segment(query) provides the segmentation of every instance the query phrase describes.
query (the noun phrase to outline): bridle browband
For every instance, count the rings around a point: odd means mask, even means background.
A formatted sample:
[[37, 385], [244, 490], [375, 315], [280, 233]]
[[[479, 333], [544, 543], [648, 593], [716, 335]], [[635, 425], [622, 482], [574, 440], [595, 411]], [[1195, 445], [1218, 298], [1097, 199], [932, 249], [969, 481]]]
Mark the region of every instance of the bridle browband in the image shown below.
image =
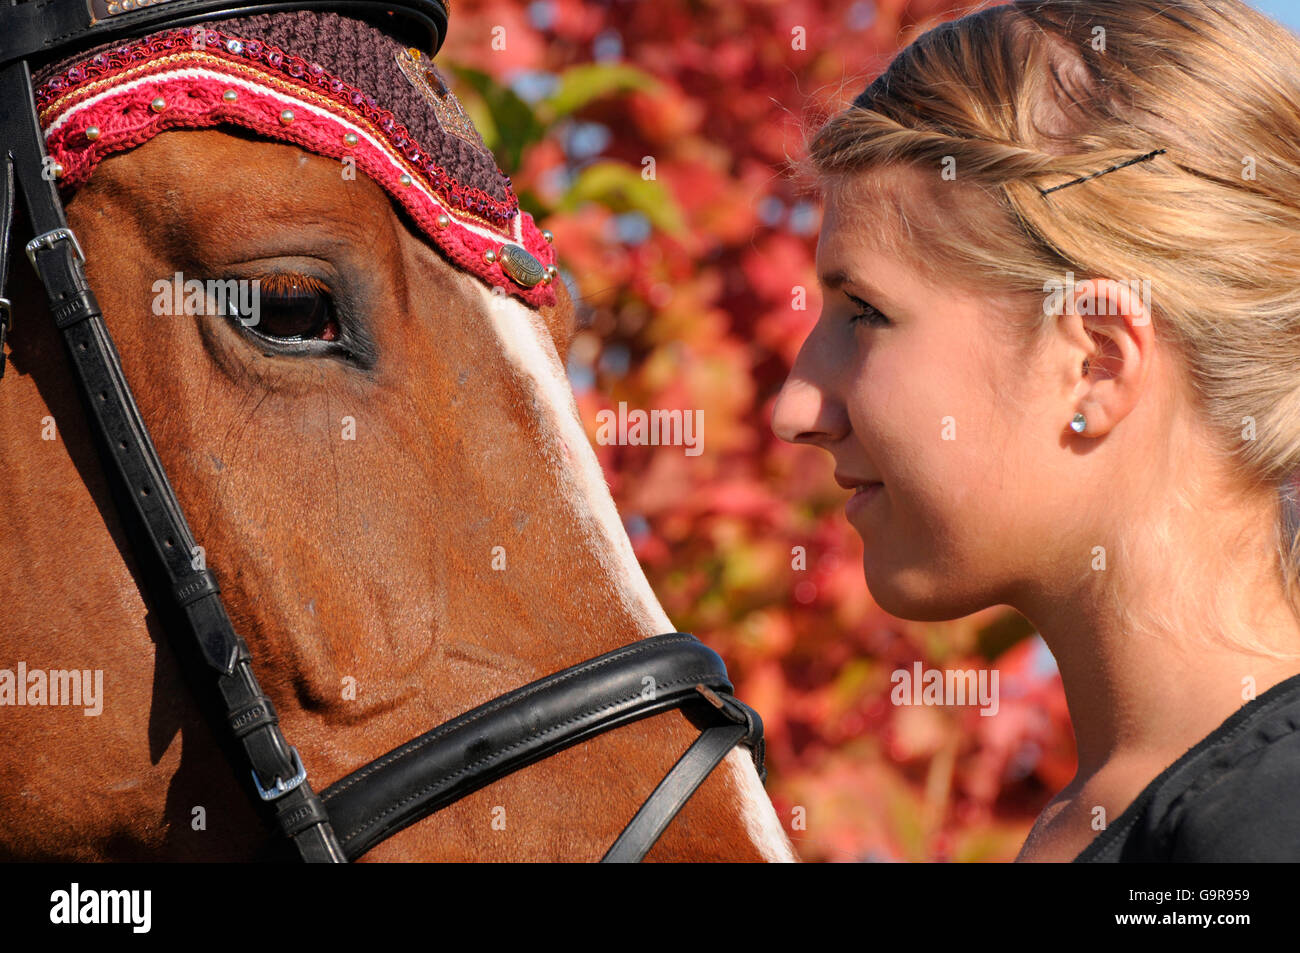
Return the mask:
[[374, 19], [390, 12], [429, 34], [434, 55], [444, 39], [448, 15], [443, 0], [319, 0], [263, 3], [223, 0], [0, 0], [0, 378], [4, 369], [4, 342], [12, 321], [10, 302], [4, 297], [16, 190], [21, 188], [34, 234], [25, 251], [46, 291], [49, 307], [74, 369], [90, 426], [152, 603], [161, 612], [172, 643], [182, 658], [196, 660], [215, 682], [224, 718], [217, 735], [231, 741], [236, 768], [304, 862], [353, 861], [396, 832], [503, 776], [600, 733], [675, 708], [706, 727], [639, 809], [603, 860], [639, 862], [714, 768], [737, 743], [747, 746], [763, 777], [762, 722], [756, 713], [735, 698], [720, 656], [686, 633], [650, 637], [576, 665], [487, 702], [380, 757], [316, 794], [297, 751], [284, 739], [273, 704], [258, 686], [248, 645], [234, 630], [212, 571], [190, 563], [197, 546], [139, 412], [84, 268], [84, 253], [66, 221], [56, 182], [46, 173], [46, 150], [35, 104], [29, 60], [39, 62], [115, 39], [219, 18], [306, 8]]

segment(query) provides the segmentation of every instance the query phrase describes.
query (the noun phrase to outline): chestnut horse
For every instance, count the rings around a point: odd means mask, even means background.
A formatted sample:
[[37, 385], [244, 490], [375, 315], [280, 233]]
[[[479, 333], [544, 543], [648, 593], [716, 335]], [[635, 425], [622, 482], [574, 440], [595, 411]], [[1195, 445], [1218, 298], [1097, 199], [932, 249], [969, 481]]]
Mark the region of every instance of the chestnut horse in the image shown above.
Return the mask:
[[[342, 182], [337, 162], [286, 144], [224, 130], [177, 130], [107, 159], [67, 204], [67, 217], [87, 253], [87, 269], [145, 422], [257, 670], [318, 790], [442, 721], [515, 687], [637, 639], [674, 630], [640, 570], [580, 421], [562, 368], [575, 327], [573, 303], [562, 289], [557, 306], [536, 311], [450, 265], [366, 175]], [[0, 384], [0, 624], [7, 668], [102, 670], [102, 714], [55, 706], [0, 708], [5, 741], [0, 757], [0, 856], [12, 859], [240, 860], [258, 856], [270, 837], [206, 722], [160, 625], [149, 609], [83, 414], [70, 366], [33, 273], [23, 262], [14, 268], [11, 366]], [[601, 735], [488, 786], [397, 834], [366, 855], [371, 860], [597, 860], [699, 731], [673, 710]], [[364, 345], [346, 359], [304, 346], [299, 354], [266, 347], [232, 320], [155, 315], [155, 281], [176, 272], [249, 278], [286, 274], [322, 291], [364, 331]], [[794, 855], [745, 749], [735, 748], [690, 801], [649, 855], [652, 860], [793, 860]]]

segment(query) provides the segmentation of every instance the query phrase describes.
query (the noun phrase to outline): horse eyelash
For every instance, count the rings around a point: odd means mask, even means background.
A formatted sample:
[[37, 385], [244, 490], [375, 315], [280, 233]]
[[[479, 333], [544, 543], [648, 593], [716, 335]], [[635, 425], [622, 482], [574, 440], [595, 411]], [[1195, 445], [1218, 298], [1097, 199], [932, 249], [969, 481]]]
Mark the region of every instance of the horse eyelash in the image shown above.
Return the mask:
[[328, 299], [341, 336], [330, 344], [342, 355], [366, 370], [372, 369], [377, 361], [377, 348], [365, 324], [352, 321], [345, 315], [333, 290], [322, 280], [311, 275], [293, 271], [270, 271], [252, 276], [250, 280], [257, 280], [259, 293], [276, 294], [299, 292], [320, 294]]
[[259, 291], [271, 294], [284, 294], [299, 291], [314, 293], [329, 297], [333, 302], [333, 296], [327, 285], [322, 281], [312, 276], [293, 272], [280, 272], [276, 271], [256, 276], [252, 279], [258, 281]]

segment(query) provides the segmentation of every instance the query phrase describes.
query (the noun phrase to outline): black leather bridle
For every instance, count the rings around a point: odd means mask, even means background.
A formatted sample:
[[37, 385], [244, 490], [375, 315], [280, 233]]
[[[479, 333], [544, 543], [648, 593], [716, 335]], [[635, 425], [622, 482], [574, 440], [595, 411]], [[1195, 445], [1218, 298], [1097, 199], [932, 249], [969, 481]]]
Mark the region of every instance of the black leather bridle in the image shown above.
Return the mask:
[[31, 66], [104, 42], [223, 17], [296, 9], [315, 9], [372, 19], [390, 13], [431, 34], [431, 52], [437, 53], [446, 31], [447, 11], [442, 0], [313, 0], [299, 3], [222, 0], [115, 0], [111, 10], [108, 0], [0, 0], [0, 377], [4, 369], [4, 339], [11, 327], [12, 309], [4, 295], [17, 184], [21, 189], [35, 236], [25, 250], [47, 293], [49, 308], [75, 370], [88, 420], [149, 595], [178, 654], [198, 661], [215, 683], [232, 758], [239, 774], [303, 861], [351, 862], [391, 835], [489, 783], [594, 735], [669, 709], [680, 709], [704, 730], [655, 789], [604, 857], [605, 861], [640, 861], [688, 799], [736, 743], [747, 745], [763, 777], [762, 720], [735, 697], [721, 658], [689, 634], [675, 633], [647, 638], [566, 669], [483, 704], [367, 764], [316, 795], [298, 754], [281, 733], [275, 709], [254, 675], [249, 647], [231, 625], [213, 572], [190, 564], [196, 543], [147, 432], [85, 272], [83, 250], [67, 224], [56, 183], [44, 175], [45, 148], [32, 89]]

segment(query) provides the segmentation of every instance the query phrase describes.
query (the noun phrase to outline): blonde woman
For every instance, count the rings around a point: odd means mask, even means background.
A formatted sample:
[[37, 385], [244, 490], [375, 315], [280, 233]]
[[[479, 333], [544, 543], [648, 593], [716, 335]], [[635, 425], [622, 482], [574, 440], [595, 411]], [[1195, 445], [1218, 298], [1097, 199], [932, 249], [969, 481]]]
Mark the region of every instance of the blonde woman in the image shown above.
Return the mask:
[[1300, 594], [1293, 477], [1300, 468], [1300, 41], [1236, 0], [1051, 0], [987, 9], [924, 34], [813, 140], [807, 162], [825, 200], [817, 263], [825, 305], [779, 397], [772, 426], [782, 438], [829, 451], [840, 484], [853, 492], [846, 514], [863, 539], [865, 581], [880, 607], [907, 620], [953, 619], [993, 605], [1010, 604], [1032, 621], [1059, 662], [1080, 759], [1076, 778], [1042, 811], [1019, 856], [1024, 860], [1300, 860]]

